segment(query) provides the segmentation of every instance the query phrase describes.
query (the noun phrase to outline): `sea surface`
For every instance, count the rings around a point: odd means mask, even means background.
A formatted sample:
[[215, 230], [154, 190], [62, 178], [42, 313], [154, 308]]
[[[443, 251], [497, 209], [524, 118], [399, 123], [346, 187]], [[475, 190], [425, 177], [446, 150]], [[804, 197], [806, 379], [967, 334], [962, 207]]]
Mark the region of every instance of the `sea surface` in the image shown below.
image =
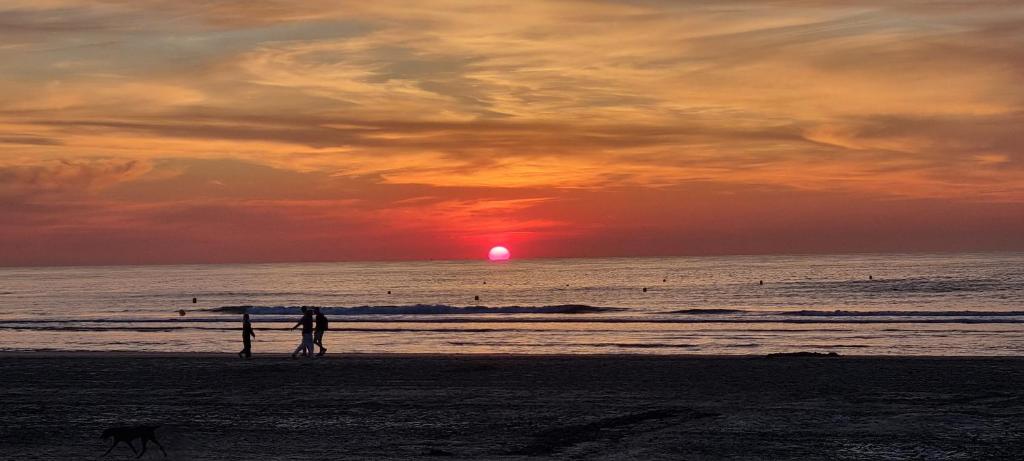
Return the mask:
[[330, 352], [386, 353], [753, 354], [801, 351], [834, 352], [845, 355], [1021, 355], [1024, 351], [1024, 253], [981, 253], [921, 255], [894, 254], [513, 260], [505, 263], [460, 261], [84, 267], [0, 268], [0, 351], [99, 351], [236, 352], [241, 349], [240, 314], [251, 313], [256, 333], [254, 354], [292, 352], [300, 338], [294, 326], [301, 306], [320, 306], [332, 322], [324, 343]]

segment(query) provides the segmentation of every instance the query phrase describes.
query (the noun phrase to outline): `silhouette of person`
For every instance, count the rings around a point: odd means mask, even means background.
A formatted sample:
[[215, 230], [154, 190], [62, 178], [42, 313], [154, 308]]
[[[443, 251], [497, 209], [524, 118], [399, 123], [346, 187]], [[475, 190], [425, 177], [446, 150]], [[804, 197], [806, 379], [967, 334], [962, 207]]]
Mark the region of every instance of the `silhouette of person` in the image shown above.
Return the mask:
[[303, 306], [301, 309], [303, 316], [291, 329], [295, 329], [302, 325], [302, 339], [299, 345], [292, 354], [292, 358], [296, 358], [301, 350], [303, 357], [310, 357], [313, 353], [313, 316], [311, 311], [307, 308]]
[[243, 343], [243, 350], [238, 353], [239, 357], [250, 358], [251, 356], [251, 340], [256, 337], [251, 324], [249, 314], [245, 313], [243, 316], [242, 337]]
[[315, 317], [315, 333], [313, 343], [321, 348], [316, 356], [321, 357], [325, 354], [327, 350], [323, 345], [323, 335], [328, 329], [329, 322], [326, 316], [321, 311], [319, 307], [314, 307]]

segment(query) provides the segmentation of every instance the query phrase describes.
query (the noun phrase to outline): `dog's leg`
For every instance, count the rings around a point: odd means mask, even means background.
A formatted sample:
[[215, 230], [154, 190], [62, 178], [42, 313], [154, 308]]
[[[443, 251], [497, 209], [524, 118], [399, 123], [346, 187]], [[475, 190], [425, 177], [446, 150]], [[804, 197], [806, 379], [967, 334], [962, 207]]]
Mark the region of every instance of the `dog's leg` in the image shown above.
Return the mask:
[[141, 438], [141, 450], [136, 457], [136, 458], [140, 458], [143, 456], [147, 449], [147, 438]]
[[101, 457], [103, 457], [110, 453], [114, 447], [118, 444], [118, 440], [117, 442], [116, 438], [108, 449]]
[[139, 453], [132, 443], [130, 439], [126, 442], [132, 450], [134, 455]]
[[165, 458], [167, 455], [164, 449], [155, 437], [154, 437], [151, 439], [156, 446], [160, 449], [164, 456]]

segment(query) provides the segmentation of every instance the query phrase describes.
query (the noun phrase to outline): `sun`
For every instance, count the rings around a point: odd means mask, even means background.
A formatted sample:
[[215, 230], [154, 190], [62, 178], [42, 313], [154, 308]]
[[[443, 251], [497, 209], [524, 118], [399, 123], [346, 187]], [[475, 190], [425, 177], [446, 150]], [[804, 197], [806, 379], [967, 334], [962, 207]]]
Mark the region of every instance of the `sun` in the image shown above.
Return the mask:
[[503, 246], [496, 246], [491, 248], [488, 254], [488, 259], [491, 261], [506, 261], [510, 259], [510, 253], [508, 249]]

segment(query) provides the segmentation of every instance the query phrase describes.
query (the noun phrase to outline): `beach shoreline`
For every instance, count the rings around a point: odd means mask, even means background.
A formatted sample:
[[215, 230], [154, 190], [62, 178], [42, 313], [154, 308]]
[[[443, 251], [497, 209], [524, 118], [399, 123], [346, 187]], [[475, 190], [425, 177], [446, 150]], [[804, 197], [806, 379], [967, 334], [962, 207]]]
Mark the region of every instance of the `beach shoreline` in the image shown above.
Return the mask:
[[[279, 459], [420, 459], [427, 456], [451, 459], [903, 459], [1015, 459], [1024, 447], [1024, 357], [802, 357], [647, 355], [351, 354], [292, 360], [285, 354], [263, 354], [246, 361], [224, 354], [0, 352], [0, 452], [11, 458], [79, 459], [101, 455], [108, 446], [97, 437], [107, 427], [125, 424], [159, 424], [158, 434], [171, 459], [206, 460]], [[121, 445], [108, 458], [127, 459], [132, 452]]]
[[[558, 359], [583, 358], [588, 359], [707, 359], [738, 360], [761, 359], [860, 359], [883, 360], [906, 360], [910, 359], [958, 361], [963, 360], [1024, 360], [1024, 356], [1011, 355], [894, 355], [847, 354], [836, 352], [834, 356], [828, 356], [832, 351], [815, 351], [809, 353], [818, 355], [805, 357], [788, 355], [810, 352], [795, 350], [790, 352], [763, 354], [740, 353], [730, 354], [671, 353], [667, 354], [631, 353], [538, 353], [457, 352], [453, 353], [429, 352], [416, 353], [402, 352], [354, 352], [332, 353], [323, 357], [305, 358], [300, 357], [295, 360], [388, 359], [418, 358], [437, 359], [451, 358], [482, 359], [506, 359], [525, 358]], [[254, 353], [251, 359], [238, 359], [237, 352], [177, 352], [116, 350], [106, 351], [44, 350], [34, 351], [22, 350], [0, 351], [0, 359], [37, 358], [120, 358], [135, 359], [156, 358], [207, 359], [225, 359], [246, 361], [276, 359], [291, 359], [291, 352], [268, 352]]]

